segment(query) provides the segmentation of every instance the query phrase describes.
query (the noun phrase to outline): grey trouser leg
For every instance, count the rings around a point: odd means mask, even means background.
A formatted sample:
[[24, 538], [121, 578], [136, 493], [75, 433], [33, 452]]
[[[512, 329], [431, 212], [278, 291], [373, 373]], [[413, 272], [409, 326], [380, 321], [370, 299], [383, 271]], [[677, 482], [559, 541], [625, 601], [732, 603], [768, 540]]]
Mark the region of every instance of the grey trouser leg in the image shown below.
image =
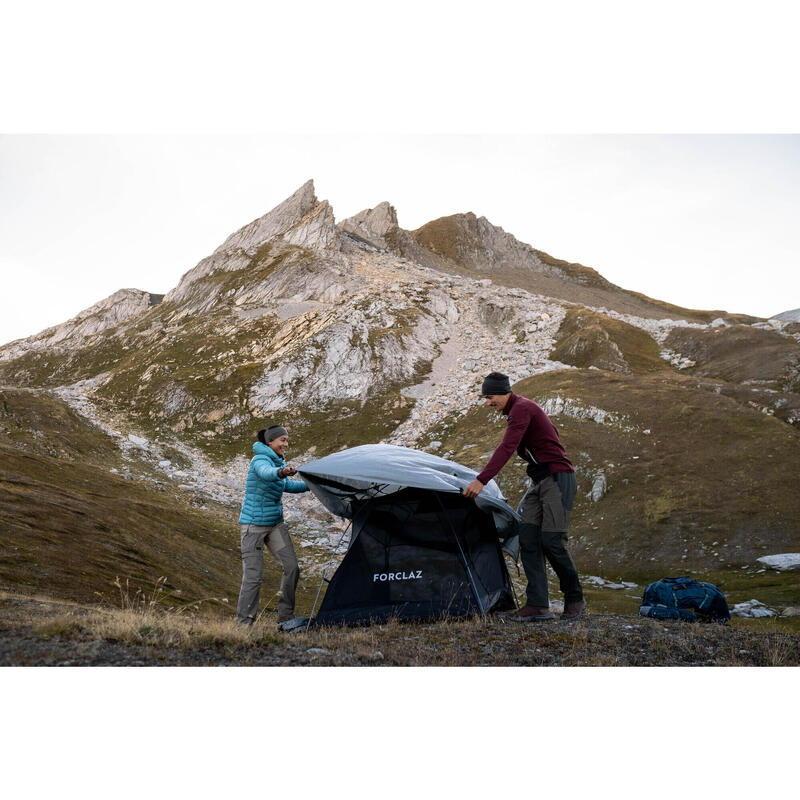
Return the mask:
[[244, 624], [253, 624], [258, 612], [259, 598], [263, 572], [263, 549], [265, 541], [270, 551], [280, 564], [283, 572], [278, 605], [278, 622], [293, 618], [296, 586], [299, 578], [299, 568], [286, 523], [282, 523], [276, 526], [241, 525], [241, 544], [243, 571], [242, 583], [237, 608], [237, 622]]
[[575, 473], [556, 473], [531, 487], [523, 499], [521, 506], [520, 545], [521, 559], [528, 583], [526, 598], [529, 606], [549, 607], [545, 559], [550, 563], [559, 579], [565, 602], [580, 601], [583, 597], [577, 570], [566, 547], [568, 526], [576, 489]]
[[283, 574], [280, 586], [278, 605], [278, 623], [294, 618], [295, 596], [296, 588], [299, 578], [299, 567], [292, 541], [288, 532], [288, 527], [286, 523], [282, 523], [272, 528], [266, 538], [266, 543], [270, 551], [281, 566]]
[[519, 526], [520, 557], [528, 584], [526, 590], [526, 601], [527, 605], [538, 607], [549, 607], [549, 602], [545, 563], [542, 550], [541, 533], [541, 527], [523, 521]]
[[241, 525], [242, 581], [237, 607], [237, 622], [241, 624], [253, 624], [257, 615], [259, 602], [259, 597], [263, 571], [263, 544], [265, 536], [272, 529], [266, 526], [246, 525]]

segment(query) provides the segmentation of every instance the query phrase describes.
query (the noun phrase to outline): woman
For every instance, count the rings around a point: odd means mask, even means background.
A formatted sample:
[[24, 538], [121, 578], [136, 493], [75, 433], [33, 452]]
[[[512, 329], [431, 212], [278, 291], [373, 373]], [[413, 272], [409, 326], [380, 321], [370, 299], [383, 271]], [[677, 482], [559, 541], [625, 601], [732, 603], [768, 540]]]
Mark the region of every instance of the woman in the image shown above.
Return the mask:
[[283, 572], [278, 603], [278, 623], [294, 618], [295, 592], [299, 576], [299, 567], [287, 526], [283, 518], [282, 496], [283, 492], [300, 493], [309, 490], [305, 482], [288, 480], [288, 476], [296, 475], [296, 469], [286, 465], [283, 457], [289, 445], [288, 431], [278, 424], [258, 432], [256, 441], [253, 446], [254, 455], [247, 474], [245, 495], [240, 517], [243, 576], [237, 608], [237, 623], [251, 626], [257, 616], [263, 569], [263, 549], [265, 544], [280, 564]]

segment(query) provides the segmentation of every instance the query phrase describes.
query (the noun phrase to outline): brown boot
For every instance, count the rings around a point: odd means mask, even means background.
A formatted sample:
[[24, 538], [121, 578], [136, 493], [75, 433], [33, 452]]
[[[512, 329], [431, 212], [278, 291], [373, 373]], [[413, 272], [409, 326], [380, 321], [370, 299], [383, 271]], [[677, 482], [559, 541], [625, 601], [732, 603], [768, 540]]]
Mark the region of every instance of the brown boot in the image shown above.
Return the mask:
[[560, 618], [568, 621], [578, 619], [581, 615], [586, 606], [586, 601], [582, 599], [578, 601], [573, 601], [565, 604], [564, 610]]
[[556, 619], [555, 615], [549, 611], [549, 607], [537, 607], [526, 605], [506, 618], [512, 621], [519, 622], [536, 622]]

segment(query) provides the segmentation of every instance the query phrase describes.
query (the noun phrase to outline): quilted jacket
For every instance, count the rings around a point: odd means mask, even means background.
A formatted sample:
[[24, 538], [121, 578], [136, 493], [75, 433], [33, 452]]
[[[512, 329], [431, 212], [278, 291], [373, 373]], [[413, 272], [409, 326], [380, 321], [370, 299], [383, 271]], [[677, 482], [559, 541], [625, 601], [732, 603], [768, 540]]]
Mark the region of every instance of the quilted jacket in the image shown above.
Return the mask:
[[283, 509], [281, 500], [283, 492], [300, 493], [307, 491], [309, 487], [302, 481], [294, 481], [287, 478], [279, 478], [277, 473], [285, 465], [285, 461], [271, 448], [257, 441], [253, 446], [254, 456], [250, 464], [246, 479], [245, 495], [239, 520], [239, 524], [252, 524], [262, 526], [273, 526], [283, 522]]

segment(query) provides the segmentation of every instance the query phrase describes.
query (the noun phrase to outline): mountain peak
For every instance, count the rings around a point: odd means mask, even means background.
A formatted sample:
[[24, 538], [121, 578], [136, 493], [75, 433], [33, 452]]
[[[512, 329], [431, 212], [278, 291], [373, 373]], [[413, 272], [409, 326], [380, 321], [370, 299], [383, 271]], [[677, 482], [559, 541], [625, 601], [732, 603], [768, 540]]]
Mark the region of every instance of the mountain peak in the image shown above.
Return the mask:
[[377, 247], [386, 249], [388, 245], [386, 234], [398, 228], [397, 214], [395, 208], [387, 201], [383, 201], [373, 208], [363, 210], [357, 214], [341, 222], [339, 226], [344, 230], [366, 240]]
[[327, 247], [335, 244], [336, 235], [332, 211], [327, 201], [319, 202], [316, 196], [312, 178], [280, 204], [261, 217], [244, 226], [229, 236], [214, 253], [221, 253], [237, 248], [243, 250], [249, 255], [253, 255], [261, 244], [279, 236], [291, 243], [316, 249]]

